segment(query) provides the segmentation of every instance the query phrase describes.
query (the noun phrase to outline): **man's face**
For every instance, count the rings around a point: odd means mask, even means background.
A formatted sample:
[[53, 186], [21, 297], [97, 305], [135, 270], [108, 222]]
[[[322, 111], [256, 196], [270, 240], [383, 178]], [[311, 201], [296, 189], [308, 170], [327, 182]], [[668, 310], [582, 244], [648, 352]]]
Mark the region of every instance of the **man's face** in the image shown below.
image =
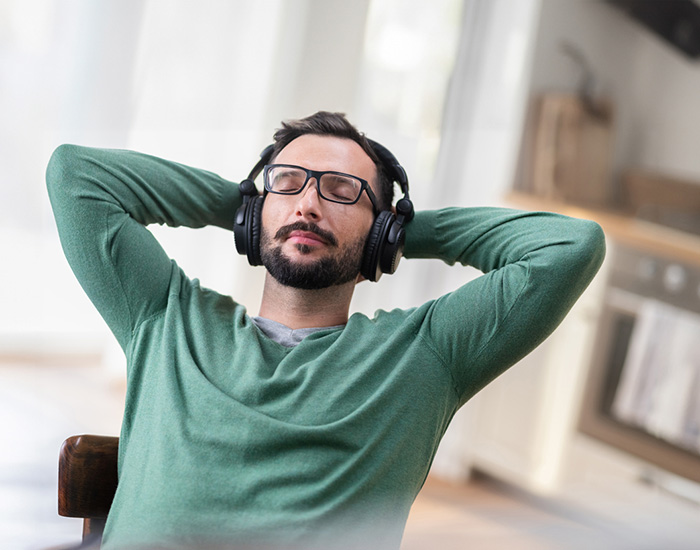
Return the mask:
[[[283, 195], [270, 193], [266, 196], [262, 212], [261, 253], [263, 264], [274, 278], [284, 285], [307, 289], [318, 289], [354, 281], [359, 274], [365, 241], [374, 219], [374, 214], [371, 202], [364, 191], [357, 204], [347, 205], [327, 201], [319, 196], [316, 181], [313, 177], [298, 195]], [[376, 166], [359, 145], [352, 140], [329, 136], [303, 135], [289, 143], [273, 161], [277, 164], [291, 164], [318, 171], [332, 170], [353, 175], [369, 182], [376, 194]]]

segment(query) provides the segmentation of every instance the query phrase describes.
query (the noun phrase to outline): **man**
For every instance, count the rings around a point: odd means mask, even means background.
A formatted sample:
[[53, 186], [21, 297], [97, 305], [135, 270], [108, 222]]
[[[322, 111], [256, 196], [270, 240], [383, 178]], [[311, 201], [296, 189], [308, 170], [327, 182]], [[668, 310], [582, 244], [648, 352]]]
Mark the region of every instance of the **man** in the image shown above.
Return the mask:
[[[241, 195], [238, 186], [211, 173], [138, 153], [62, 146], [54, 153], [46, 175], [64, 251], [81, 283], [127, 354], [127, 397], [120, 442], [119, 485], [105, 531], [104, 548], [398, 548], [407, 514], [425, 479], [440, 440], [457, 409], [499, 374], [538, 345], [559, 323], [597, 271], [604, 254], [604, 238], [597, 224], [549, 213], [530, 213], [494, 208], [454, 208], [418, 212], [405, 227], [405, 256], [472, 265], [486, 273], [451, 293], [411, 309], [348, 317], [349, 304], [364, 261], [366, 242], [376, 220], [391, 204], [391, 184], [373, 146], [342, 115], [323, 112], [283, 125], [265, 175], [265, 199]], [[190, 280], [165, 253], [145, 226], [151, 223], [232, 228], [244, 200], [260, 200], [260, 257], [267, 270], [259, 317], [250, 317], [243, 306]]]

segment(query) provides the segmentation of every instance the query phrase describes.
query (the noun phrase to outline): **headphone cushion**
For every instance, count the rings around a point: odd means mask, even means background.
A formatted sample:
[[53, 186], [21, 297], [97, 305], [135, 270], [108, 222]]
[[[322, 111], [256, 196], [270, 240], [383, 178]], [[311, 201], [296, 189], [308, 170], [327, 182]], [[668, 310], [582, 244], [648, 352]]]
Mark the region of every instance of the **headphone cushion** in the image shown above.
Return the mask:
[[247, 239], [247, 250], [246, 250], [250, 265], [262, 265], [260, 246], [262, 226], [261, 216], [264, 199], [261, 195], [252, 198], [248, 206], [246, 219]]
[[394, 216], [392, 212], [387, 210], [379, 213], [370, 231], [366, 241], [361, 270], [361, 274], [368, 280], [373, 281], [377, 281], [380, 277], [382, 272], [379, 268], [379, 262], [382, 252], [388, 231], [394, 220]]

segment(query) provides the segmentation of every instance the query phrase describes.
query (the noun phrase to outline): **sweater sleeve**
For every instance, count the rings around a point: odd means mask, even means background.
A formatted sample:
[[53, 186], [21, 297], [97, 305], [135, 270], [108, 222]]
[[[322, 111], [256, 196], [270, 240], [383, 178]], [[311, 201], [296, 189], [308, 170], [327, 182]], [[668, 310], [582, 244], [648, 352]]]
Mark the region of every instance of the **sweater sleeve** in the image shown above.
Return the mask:
[[470, 265], [482, 271], [483, 275], [433, 302], [421, 329], [421, 334], [451, 372], [462, 403], [536, 347], [557, 327], [596, 274], [605, 256], [605, 238], [600, 226], [594, 222], [550, 213], [536, 213], [497, 208], [449, 208], [443, 210], [419, 212], [408, 226], [405, 253], [406, 258], [436, 258], [452, 264]]
[[64, 253], [79, 282], [114, 334], [123, 349], [127, 347], [134, 329], [143, 320], [159, 312], [165, 307], [173, 265], [156, 239], [145, 226], [154, 223], [196, 228], [211, 225], [231, 229], [236, 209], [241, 201], [237, 185], [208, 172], [132, 151], [97, 149], [62, 144], [53, 154], [48, 165], [46, 178], [48, 190]]

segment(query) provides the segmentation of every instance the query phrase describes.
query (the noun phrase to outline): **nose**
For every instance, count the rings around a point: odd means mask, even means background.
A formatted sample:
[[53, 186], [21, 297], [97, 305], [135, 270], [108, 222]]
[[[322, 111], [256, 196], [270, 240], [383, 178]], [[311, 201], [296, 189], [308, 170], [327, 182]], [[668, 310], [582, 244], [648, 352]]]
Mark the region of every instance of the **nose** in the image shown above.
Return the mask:
[[302, 218], [316, 221], [322, 218], [322, 214], [321, 198], [318, 194], [318, 188], [315, 178], [311, 178], [307, 183], [306, 187], [298, 196], [296, 203], [296, 216]]

